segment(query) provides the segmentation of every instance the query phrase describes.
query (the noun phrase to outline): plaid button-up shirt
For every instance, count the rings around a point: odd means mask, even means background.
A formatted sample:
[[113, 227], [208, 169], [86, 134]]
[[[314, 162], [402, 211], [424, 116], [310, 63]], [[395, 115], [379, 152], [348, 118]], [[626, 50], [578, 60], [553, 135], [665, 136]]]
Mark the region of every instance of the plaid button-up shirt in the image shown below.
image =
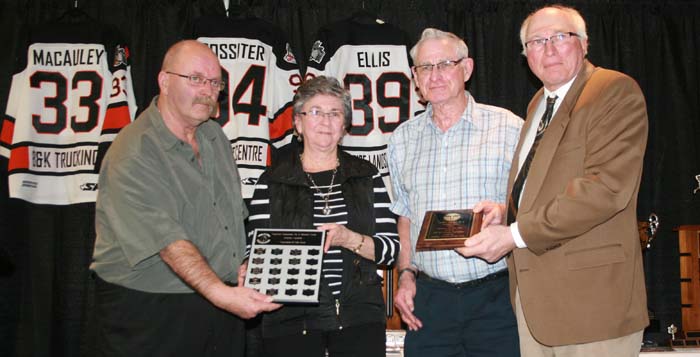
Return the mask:
[[469, 209], [481, 200], [489, 200], [504, 203], [507, 197], [507, 179], [523, 120], [506, 109], [477, 103], [467, 91], [468, 104], [459, 121], [445, 132], [438, 128], [432, 120], [432, 106], [428, 104], [427, 111], [404, 123], [392, 134], [389, 145], [389, 165], [394, 195], [391, 211], [411, 220], [410, 231], [412, 264], [430, 276], [455, 283], [473, 280], [504, 269], [506, 265], [505, 258], [491, 264], [477, 258], [466, 258], [451, 250], [415, 252], [415, 246], [425, 212], [431, 210]]

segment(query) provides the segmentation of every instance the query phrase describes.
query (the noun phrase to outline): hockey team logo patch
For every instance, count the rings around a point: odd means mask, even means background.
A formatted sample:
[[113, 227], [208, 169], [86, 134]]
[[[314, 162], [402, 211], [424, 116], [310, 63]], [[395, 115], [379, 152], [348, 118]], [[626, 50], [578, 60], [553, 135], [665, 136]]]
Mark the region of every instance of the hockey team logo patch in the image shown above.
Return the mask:
[[127, 64], [127, 61], [129, 54], [128, 48], [124, 47], [118, 45], [115, 50], [114, 60], [113, 62], [113, 66], [116, 67]]
[[320, 40], [317, 40], [313, 45], [310, 56], [309, 60], [320, 64], [323, 59], [325, 55], [325, 50]]
[[286, 46], [286, 51], [284, 56], [283, 59], [287, 62], [291, 64], [295, 64], [297, 63], [295, 57], [292, 52], [291, 47], [289, 43], [287, 43]]

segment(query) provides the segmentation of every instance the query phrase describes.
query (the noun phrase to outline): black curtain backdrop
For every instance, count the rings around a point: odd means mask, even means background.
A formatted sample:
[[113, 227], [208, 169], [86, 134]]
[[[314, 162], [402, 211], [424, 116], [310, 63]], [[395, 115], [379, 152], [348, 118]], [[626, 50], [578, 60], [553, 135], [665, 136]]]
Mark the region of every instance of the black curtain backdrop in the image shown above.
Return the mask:
[[[688, 0], [580, 0], [560, 2], [578, 8], [587, 21], [590, 40], [589, 59], [596, 65], [622, 71], [635, 78], [646, 95], [650, 125], [642, 186], [639, 196], [638, 216], [642, 221], [653, 211], [660, 217], [660, 229], [651, 249], [646, 252], [649, 305], [659, 322], [649, 335], [659, 342], [666, 342], [666, 325], [681, 325], [677, 225], [700, 224], [700, 196], [692, 193], [697, 184], [693, 176], [700, 173], [700, 73], [696, 63], [700, 50], [700, 3]], [[92, 327], [92, 287], [87, 270], [94, 240], [94, 203], [67, 207], [39, 206], [7, 198], [6, 161], [0, 177], [0, 355], [72, 356], [91, 355]], [[475, 71], [467, 87], [478, 101], [508, 108], [522, 117], [532, 95], [541, 85], [528, 69], [518, 39], [519, 27], [526, 14], [548, 2], [532, 0], [382, 0], [360, 1], [336, 0], [230, 0], [234, 13], [245, 11], [276, 24], [286, 32], [299, 61], [304, 66], [317, 29], [326, 23], [344, 18], [362, 8], [404, 29], [415, 41], [424, 27], [435, 27], [453, 32], [465, 39], [475, 62]], [[222, 0], [78, 0], [81, 9], [99, 21], [117, 26], [130, 44], [135, 95], [140, 108], [144, 109], [157, 91], [156, 76], [164, 52], [172, 43], [187, 36], [192, 21], [202, 14], [225, 13]], [[73, 0], [0, 0], [0, 110], [4, 111], [14, 65], [24, 25], [39, 24], [58, 17], [75, 4]]]

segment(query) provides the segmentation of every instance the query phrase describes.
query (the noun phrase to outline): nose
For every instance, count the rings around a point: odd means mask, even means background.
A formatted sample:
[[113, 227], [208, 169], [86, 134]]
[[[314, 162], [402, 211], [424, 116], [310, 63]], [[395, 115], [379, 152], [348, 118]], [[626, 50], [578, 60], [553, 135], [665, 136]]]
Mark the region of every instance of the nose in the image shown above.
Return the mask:
[[319, 123], [325, 126], [330, 126], [332, 119], [330, 113], [322, 113], [320, 118]]
[[218, 97], [218, 91], [214, 88], [212, 87], [210, 82], [209, 80], [205, 80], [205, 82], [199, 87], [199, 91], [200, 93], [209, 97], [216, 98]]
[[547, 55], [551, 55], [556, 53], [556, 49], [554, 45], [551, 40], [550, 41], [546, 41], [544, 44], [544, 53]]
[[436, 79], [441, 77], [442, 75], [441, 71], [436, 67], [438, 66], [434, 66], [430, 72], [430, 74], [429, 78], [432, 80]]

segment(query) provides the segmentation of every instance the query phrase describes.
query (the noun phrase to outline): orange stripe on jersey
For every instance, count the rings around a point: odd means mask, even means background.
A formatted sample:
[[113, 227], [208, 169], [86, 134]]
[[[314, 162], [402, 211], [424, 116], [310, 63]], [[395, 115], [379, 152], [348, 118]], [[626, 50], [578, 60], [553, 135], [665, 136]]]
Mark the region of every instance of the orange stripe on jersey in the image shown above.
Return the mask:
[[278, 115], [270, 122], [269, 129], [270, 140], [273, 141], [283, 138], [288, 131], [292, 129], [292, 122], [293, 108], [290, 106], [283, 111]]
[[[293, 119], [292, 121], [293, 113], [293, 106], [288, 106], [271, 121], [269, 125], [269, 132], [270, 140], [273, 141], [283, 138], [287, 132], [291, 130], [293, 126]], [[271, 154], [272, 145], [268, 144], [267, 157], [267, 161], [266, 165], [269, 166], [271, 165]]]
[[12, 143], [13, 134], [14, 130], [14, 123], [7, 119], [5, 119], [2, 124], [2, 129], [0, 129], [0, 142], [5, 144], [9, 147]]
[[15, 148], [11, 150], [10, 157], [8, 165], [8, 171], [10, 172], [14, 170], [21, 169], [29, 169], [29, 149], [26, 145], [21, 147]]
[[117, 130], [121, 129], [127, 125], [131, 122], [129, 110], [128, 106], [124, 105], [125, 106], [113, 107], [107, 108], [105, 116], [104, 123], [102, 129], [103, 131], [112, 130]]
[[269, 167], [271, 166], [272, 162], [272, 152], [271, 154], [272, 149], [272, 145], [268, 144], [267, 145], [267, 151], [266, 166]]

